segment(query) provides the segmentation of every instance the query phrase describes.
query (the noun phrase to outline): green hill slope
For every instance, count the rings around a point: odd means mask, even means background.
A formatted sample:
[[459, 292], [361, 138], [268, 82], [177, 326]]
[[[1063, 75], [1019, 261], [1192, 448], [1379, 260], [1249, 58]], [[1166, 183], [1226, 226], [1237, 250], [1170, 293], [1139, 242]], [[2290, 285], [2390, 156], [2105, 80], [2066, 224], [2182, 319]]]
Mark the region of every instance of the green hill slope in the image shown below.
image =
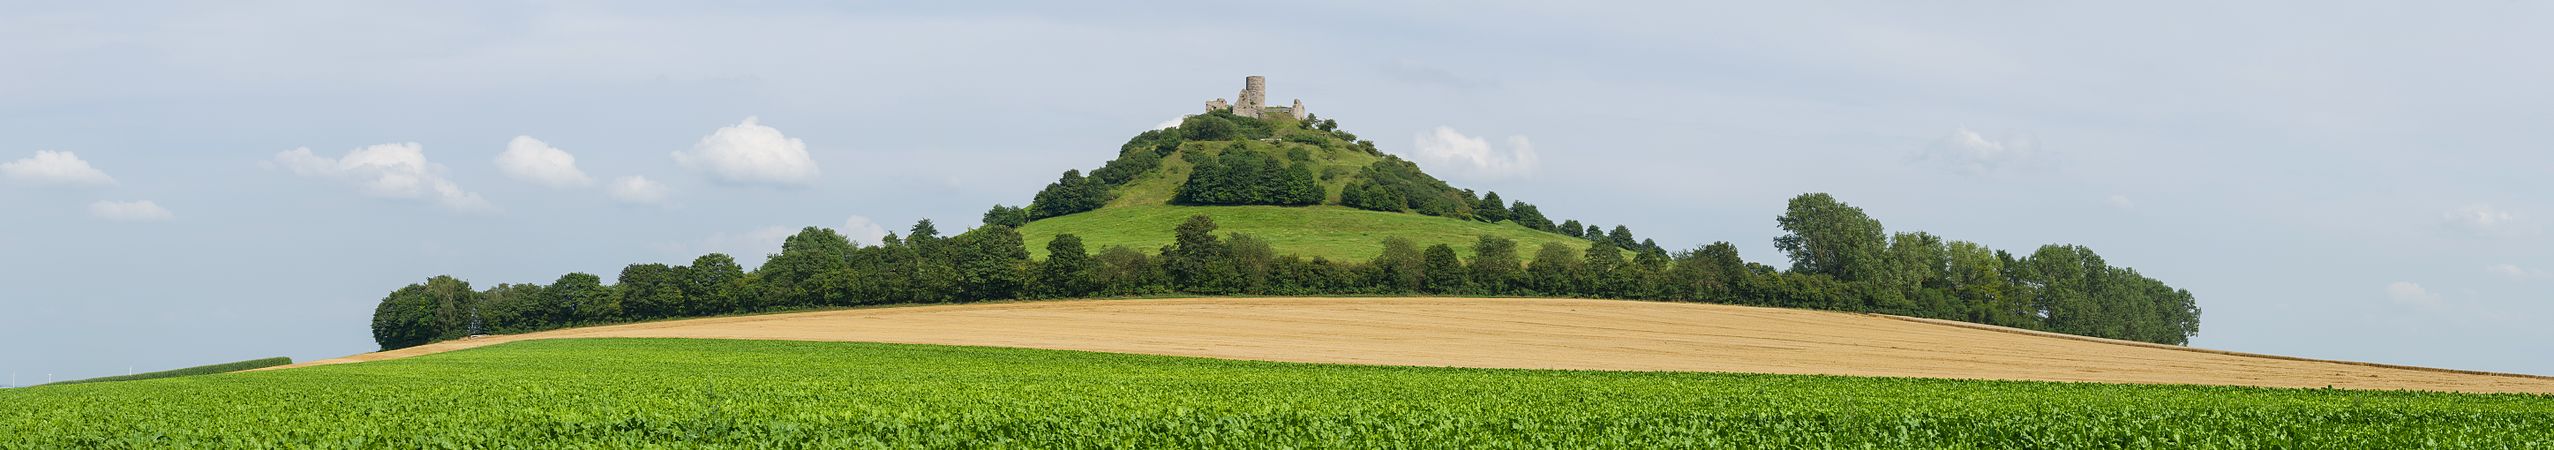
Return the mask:
[[1193, 215], [1208, 215], [1219, 225], [1218, 235], [1241, 233], [1267, 240], [1282, 253], [1360, 261], [1368, 260], [1380, 254], [1384, 237], [1396, 236], [1409, 239], [1422, 248], [1437, 244], [1451, 244], [1464, 258], [1472, 257], [1471, 245], [1481, 236], [1492, 236], [1517, 241], [1522, 252], [1529, 253], [1547, 243], [1560, 243], [1582, 251], [1591, 244], [1586, 240], [1522, 227], [1510, 222], [1492, 223], [1411, 214], [1370, 211], [1333, 206], [1284, 207], [1280, 206], [1204, 206], [1144, 205], [1107, 208], [1032, 222], [1020, 230], [1034, 258], [1045, 258], [1045, 245], [1059, 233], [1072, 233], [1082, 238], [1090, 251], [1121, 245], [1150, 252], [1172, 242], [1172, 229]]
[[2554, 442], [2554, 403], [2537, 396], [1702, 373], [1568, 371], [1324, 365], [1003, 348], [855, 343], [655, 339], [571, 339], [531, 341], [391, 361], [158, 380], [0, 390], [0, 448], [1773, 448], [2541, 448]]
[[1041, 192], [1025, 211], [1037, 219], [1019, 227], [1033, 256], [1044, 258], [1045, 244], [1060, 233], [1081, 236], [1091, 251], [1121, 245], [1149, 252], [1172, 241], [1172, 228], [1193, 215], [1213, 216], [1223, 234], [1246, 233], [1268, 241], [1280, 254], [1363, 261], [1379, 254], [1384, 237], [1406, 237], [1419, 245], [1450, 244], [1467, 258], [1479, 236], [1493, 236], [1517, 241], [1522, 252], [1529, 254], [1546, 243], [1559, 243], [1583, 250], [1589, 242], [1559, 233], [1555, 224], [1538, 212], [1511, 215], [1505, 201], [1455, 187], [1426, 174], [1413, 163], [1382, 152], [1329, 120], [1259, 119], [1214, 113], [1188, 117], [1181, 126], [1141, 133], [1121, 147], [1119, 157], [1084, 177], [1076, 170]]

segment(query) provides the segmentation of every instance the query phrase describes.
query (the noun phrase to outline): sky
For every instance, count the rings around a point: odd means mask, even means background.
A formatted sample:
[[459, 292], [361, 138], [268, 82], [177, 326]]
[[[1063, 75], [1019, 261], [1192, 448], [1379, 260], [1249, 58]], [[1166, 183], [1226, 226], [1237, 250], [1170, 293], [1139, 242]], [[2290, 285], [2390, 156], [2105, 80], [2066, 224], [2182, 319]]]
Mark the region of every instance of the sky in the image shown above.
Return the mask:
[[1064, 169], [1094, 169], [1131, 135], [1236, 94], [1245, 75], [1266, 75], [1270, 103], [1294, 101], [1457, 185], [1534, 203], [1555, 218], [1624, 226], [1674, 249], [1730, 240], [1751, 260], [1785, 267], [1773, 219], [1792, 195], [1830, 192], [1900, 231], [1921, 231], [2025, 254], [2044, 243], [2086, 244], [2109, 261], [2193, 292], [2205, 313], [2193, 346], [2295, 356], [2554, 375], [2554, 234], [2554, 61], [2540, 47], [2554, 38], [2554, 5], [2535, 2], [2122, 2], [2105, 5], [1993, 2], [1289, 2], [1232, 8], [1184, 3], [486, 2], [9, 2], [0, 14], [0, 228], [0, 368], [23, 384], [275, 356], [307, 360], [371, 351], [370, 310], [391, 289], [447, 273], [482, 288], [724, 252], [756, 265], [790, 229], [824, 225], [865, 240], [929, 217], [947, 231], [971, 225], [990, 204], [1022, 204]]

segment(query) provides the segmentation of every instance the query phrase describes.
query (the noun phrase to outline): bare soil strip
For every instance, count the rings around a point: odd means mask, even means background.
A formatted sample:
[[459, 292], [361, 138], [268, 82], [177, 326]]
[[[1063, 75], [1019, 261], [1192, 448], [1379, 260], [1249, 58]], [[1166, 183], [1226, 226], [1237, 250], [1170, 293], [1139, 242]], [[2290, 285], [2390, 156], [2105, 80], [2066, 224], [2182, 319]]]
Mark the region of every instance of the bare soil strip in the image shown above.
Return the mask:
[[1732, 372], [1977, 379], [2476, 392], [2554, 393], [2554, 378], [2260, 355], [2079, 337], [1981, 325], [1879, 315], [1705, 304], [1571, 299], [1464, 298], [1201, 298], [1032, 302], [880, 308], [650, 322], [476, 338], [283, 366], [276, 369], [399, 358], [532, 339], [611, 337], [655, 337], [874, 342], [1015, 347], [1297, 362], [1498, 368]]

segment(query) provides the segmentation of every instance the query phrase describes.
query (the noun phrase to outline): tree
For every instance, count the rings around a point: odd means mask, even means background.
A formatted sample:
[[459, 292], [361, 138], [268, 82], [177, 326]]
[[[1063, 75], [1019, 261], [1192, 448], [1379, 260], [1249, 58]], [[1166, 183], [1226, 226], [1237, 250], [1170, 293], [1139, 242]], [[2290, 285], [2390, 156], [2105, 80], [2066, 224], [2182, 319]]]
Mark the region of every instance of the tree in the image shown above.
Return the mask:
[[1567, 236], [1584, 238], [1586, 235], [1586, 227], [1573, 218], [1558, 225], [1558, 232]]
[[1024, 225], [1031, 220], [1029, 211], [1024, 208], [997, 204], [992, 207], [982, 216], [981, 223], [985, 225], [998, 225], [1016, 228]]
[[1605, 235], [1604, 240], [1618, 249], [1632, 248], [1636, 248], [1640, 247], [1639, 242], [1628, 227], [1623, 225], [1618, 225], [1611, 231]]
[[1497, 295], [1514, 294], [1521, 290], [1519, 284], [1524, 265], [1519, 258], [1516, 241], [1485, 235], [1478, 237], [1473, 247], [1474, 258], [1466, 268], [1472, 277], [1473, 286], [1481, 292]]
[[1437, 244], [1427, 248], [1424, 252], [1423, 259], [1424, 291], [1433, 294], [1453, 294], [1466, 292], [1469, 281], [1469, 277], [1462, 262], [1453, 248], [1446, 244]]
[[1046, 298], [1073, 298], [1089, 296], [1099, 292], [1100, 264], [1087, 253], [1082, 240], [1076, 235], [1067, 233], [1057, 235], [1047, 245], [1048, 259], [1038, 264], [1032, 291], [1035, 296]]
[[[1094, 210], [1102, 206], [1109, 200], [1106, 182], [1086, 178], [1077, 170], [1067, 170], [1059, 178], [1037, 194], [1028, 208], [1028, 221]], [[994, 224], [992, 211], [987, 213], [987, 224]], [[1027, 220], [1020, 220], [1020, 224], [1025, 224]]]
[[974, 301], [1017, 298], [1025, 283], [1025, 270], [1029, 258], [1021, 235], [1008, 226], [992, 225], [973, 230], [953, 238], [951, 244], [955, 258], [952, 264], [958, 277], [959, 300]]
[[742, 300], [746, 275], [740, 265], [731, 257], [722, 253], [710, 253], [695, 258], [689, 266], [680, 271], [681, 289], [691, 308], [686, 311], [691, 315], [711, 315], [745, 310], [749, 308]]
[[1383, 250], [1370, 264], [1375, 273], [1373, 284], [1387, 292], [1416, 292], [1421, 289], [1426, 280], [1426, 268], [1424, 258], [1419, 249], [1410, 240], [1397, 236], [1385, 238], [1382, 242]]
[[599, 276], [580, 272], [573, 272], [562, 276], [553, 282], [545, 292], [550, 299], [549, 304], [558, 305], [562, 324], [589, 323], [598, 323], [618, 320], [621, 316], [619, 297], [610, 286], [603, 285]]
[[1592, 296], [1617, 298], [1627, 296], [1631, 291], [1631, 270], [1627, 267], [1621, 251], [1610, 240], [1598, 242], [1586, 249], [1583, 258], [1587, 283], [1584, 291]]
[[1509, 212], [1504, 202], [1495, 191], [1489, 192], [1475, 203], [1473, 211], [1474, 217], [1480, 221], [1493, 223], [1509, 219]]
[[1824, 193], [1810, 193], [1791, 198], [1785, 213], [1777, 218], [1777, 224], [1788, 233], [1775, 239], [1776, 247], [1789, 255], [1795, 272], [1825, 275], [1844, 281], [1857, 281], [1878, 277], [1884, 266], [1883, 254], [1886, 243], [1880, 222], [1867, 216], [1862, 210], [1843, 203]]
[[657, 263], [630, 264], [619, 274], [617, 285], [624, 317], [635, 319], [649, 319], [682, 315], [687, 309], [681, 278], [676, 268]]
[[1093, 258], [1099, 263], [1098, 281], [1104, 293], [1115, 295], [1130, 295], [1153, 294], [1167, 291], [1168, 277], [1163, 268], [1154, 258], [1144, 252], [1123, 246], [1109, 246]]
[[1568, 246], [1556, 243], [1546, 243], [1539, 250], [1536, 257], [1528, 266], [1526, 270], [1532, 285], [1537, 292], [1547, 295], [1569, 295], [1581, 292], [1579, 285], [1584, 269], [1579, 253]]
[[[1607, 239], [1605, 232], [1600, 226], [1593, 224], [1588, 224], [1580, 236], [1586, 239], [1595, 240]], [[1624, 231], [1628, 232], [1627, 227]]]
[[1550, 231], [1555, 230], [1555, 225], [1534, 206], [1518, 200], [1508, 210], [1510, 220], [1530, 229]]
[[1174, 286], [1183, 289], [1192, 289], [1205, 287], [1216, 278], [1210, 271], [1214, 262], [1223, 257], [1223, 245], [1213, 232], [1217, 227], [1211, 217], [1204, 215], [1195, 215], [1174, 229], [1175, 242], [1164, 250], [1164, 267]]
[[379, 302], [374, 313], [371, 327], [376, 342], [382, 350], [389, 350], [410, 347], [431, 342], [444, 333], [443, 326], [437, 314], [441, 301], [436, 295], [430, 294], [424, 284], [412, 284], [394, 291]]
[[807, 306], [847, 304], [851, 287], [848, 257], [854, 247], [846, 238], [830, 229], [818, 227], [807, 227], [785, 239], [780, 253], [772, 255], [757, 271], [764, 281], [778, 298], [775, 306]]
[[485, 291], [481, 296], [480, 316], [487, 331], [491, 333], [515, 333], [549, 328], [552, 324], [550, 309], [545, 306], [543, 285], [535, 283], [500, 284]]

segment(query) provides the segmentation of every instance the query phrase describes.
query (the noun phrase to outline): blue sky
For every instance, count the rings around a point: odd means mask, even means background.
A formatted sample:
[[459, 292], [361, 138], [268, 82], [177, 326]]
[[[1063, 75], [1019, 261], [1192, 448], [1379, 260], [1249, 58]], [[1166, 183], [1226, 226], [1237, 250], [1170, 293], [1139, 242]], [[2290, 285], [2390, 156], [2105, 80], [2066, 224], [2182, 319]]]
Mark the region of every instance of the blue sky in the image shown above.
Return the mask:
[[2196, 346], [2312, 357], [2553, 374], [2554, 255], [2545, 252], [2554, 188], [2554, 60], [2541, 57], [2554, 6], [2523, 2], [2445, 5], [2327, 2], [2081, 5], [1939, 2], [1914, 4], [1452, 3], [1295, 2], [1227, 8], [1190, 4], [955, 5], [641, 2], [476, 3], [227, 2], [146, 4], [16, 3], [0, 9], [0, 185], [0, 371], [71, 378], [279, 355], [311, 360], [370, 350], [368, 313], [387, 291], [442, 273], [485, 287], [726, 251], [757, 263], [784, 230], [816, 224], [870, 235], [924, 218], [969, 225], [988, 204], [1020, 204], [1063, 169], [1096, 167], [1132, 134], [1236, 92], [1244, 75], [1267, 75], [1272, 103], [1293, 99], [1460, 185], [1535, 203], [1557, 217], [1624, 225], [1674, 248], [1731, 240], [1752, 260], [1780, 265], [1772, 219], [1792, 194], [1829, 191], [1901, 230], [1920, 230], [2024, 253], [2043, 243], [2074, 243], [2196, 294], [2205, 312]]

